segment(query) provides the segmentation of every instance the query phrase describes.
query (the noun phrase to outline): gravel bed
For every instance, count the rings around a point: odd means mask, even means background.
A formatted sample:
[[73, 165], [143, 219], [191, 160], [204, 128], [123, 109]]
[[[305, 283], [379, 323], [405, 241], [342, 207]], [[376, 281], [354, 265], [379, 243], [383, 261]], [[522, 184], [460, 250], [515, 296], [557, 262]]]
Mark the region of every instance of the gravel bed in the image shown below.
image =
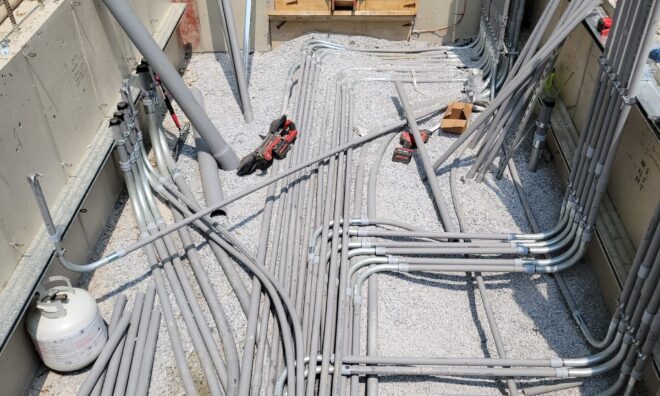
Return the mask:
[[[379, 275], [379, 354], [385, 355], [477, 357], [497, 355], [479, 293], [471, 279], [462, 274], [400, 275]], [[280, 112], [283, 86], [289, 69], [300, 57], [299, 47], [309, 38], [321, 38], [356, 47], [403, 48], [428, 46], [420, 42], [393, 42], [364, 37], [320, 34], [310, 34], [291, 41], [268, 53], [257, 53], [251, 58], [250, 91], [255, 121], [246, 126], [234, 95], [236, 91], [228, 57], [223, 54], [193, 54], [183, 79], [203, 92], [210, 117], [241, 157], [257, 146], [270, 123]], [[593, 352], [582, 338], [565, 305], [554, 280], [546, 275], [502, 274], [484, 273], [485, 280], [508, 356], [526, 358], [582, 356]], [[490, 171], [482, 184], [462, 179], [476, 153], [467, 151], [458, 169], [459, 182], [456, 193], [464, 210], [466, 231], [507, 232], [531, 231], [508, 171], [499, 181]], [[431, 230], [442, 230], [428, 190], [418, 177], [421, 164], [417, 154], [409, 166], [390, 161], [394, 147], [391, 143], [379, 169], [377, 210], [378, 216], [401, 220]], [[145, 290], [151, 281], [144, 254], [139, 251], [86, 277], [84, 284], [97, 299], [103, 317], [109, 320], [115, 295], [125, 293], [131, 305], [136, 292]], [[543, 162], [535, 174], [525, 170], [530, 141], [525, 141], [515, 157], [532, 208], [542, 229], [548, 229], [556, 222], [563, 192], [562, 184], [552, 165]], [[439, 394], [502, 394], [507, 386], [501, 381], [459, 378], [382, 378], [379, 389], [383, 395]], [[393, 83], [369, 82], [355, 87], [355, 112], [357, 130], [367, 130], [392, 121], [401, 111]], [[602, 335], [609, 321], [596, 278], [588, 265], [581, 263], [566, 272], [566, 279], [595, 334]], [[256, 253], [265, 189], [227, 206], [227, 217], [220, 220], [239, 240]], [[163, 324], [160, 331], [150, 393], [159, 395], [184, 393]], [[123, 196], [117, 205], [100, 253], [108, 252], [137, 240], [138, 235], [131, 206]], [[207, 270], [228, 316], [241, 354], [246, 318], [219, 265], [208, 265]], [[64, 375], [43, 370], [36, 377], [30, 394], [64, 395], [74, 393], [86, 375], [85, 371]], [[452, 99], [459, 95], [462, 83], [455, 82], [446, 84], [405, 84], [412, 104], [433, 98]], [[178, 164], [197, 198], [204, 201], [195, 158], [194, 139], [190, 135]], [[268, 177], [259, 173], [239, 178], [232, 172], [220, 172], [227, 196]], [[373, 65], [365, 56], [329, 56], [324, 72]], [[600, 377], [584, 381], [581, 387], [554, 393], [558, 395], [593, 395], [608, 385], [612, 378]], [[456, 135], [435, 133], [426, 146], [432, 159], [436, 158], [453, 143]], [[197, 380], [202, 384], [203, 378], [186, 332], [182, 331], [182, 338]], [[449, 185], [449, 166], [438, 173], [439, 184], [452, 213]], [[456, 76], [458, 62], [448, 61], [438, 67], [438, 75]], [[211, 251], [196, 234], [200, 256], [206, 262], [216, 262]], [[367, 164], [371, 162], [379, 145], [379, 141], [368, 146]], [[421, 125], [429, 129], [438, 124], [437, 115]], [[537, 382], [519, 381], [520, 388]], [[249, 275], [240, 271], [249, 286]], [[173, 302], [177, 320], [180, 313]], [[362, 325], [366, 334], [364, 310]]]

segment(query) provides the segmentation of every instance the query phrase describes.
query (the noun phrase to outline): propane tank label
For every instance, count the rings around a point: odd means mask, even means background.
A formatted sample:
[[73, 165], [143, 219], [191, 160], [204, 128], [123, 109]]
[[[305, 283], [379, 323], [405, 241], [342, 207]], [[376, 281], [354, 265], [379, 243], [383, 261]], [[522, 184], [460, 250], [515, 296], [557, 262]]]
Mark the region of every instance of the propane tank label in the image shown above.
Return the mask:
[[35, 342], [39, 353], [42, 359], [47, 366], [60, 370], [64, 370], [69, 367], [82, 366], [86, 365], [96, 358], [107, 338], [106, 327], [100, 315], [96, 315], [95, 319], [87, 326], [72, 334], [61, 338], [40, 339]]

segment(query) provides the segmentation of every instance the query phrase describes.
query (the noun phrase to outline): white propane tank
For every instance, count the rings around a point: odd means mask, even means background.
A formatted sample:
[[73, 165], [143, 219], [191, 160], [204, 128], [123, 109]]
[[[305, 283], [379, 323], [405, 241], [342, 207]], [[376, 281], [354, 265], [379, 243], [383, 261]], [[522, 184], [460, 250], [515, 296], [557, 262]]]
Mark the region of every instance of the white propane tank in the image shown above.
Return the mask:
[[[68, 278], [61, 276], [49, 277], [37, 293], [36, 303], [29, 313], [27, 319], [27, 329], [40, 356], [45, 365], [54, 370], [65, 372], [81, 369], [95, 360], [98, 356], [107, 340], [107, 331], [105, 323], [100, 315], [94, 298], [85, 290], [72, 287]], [[46, 291], [45, 286], [56, 282], [63, 282], [67, 285], [54, 286]]]

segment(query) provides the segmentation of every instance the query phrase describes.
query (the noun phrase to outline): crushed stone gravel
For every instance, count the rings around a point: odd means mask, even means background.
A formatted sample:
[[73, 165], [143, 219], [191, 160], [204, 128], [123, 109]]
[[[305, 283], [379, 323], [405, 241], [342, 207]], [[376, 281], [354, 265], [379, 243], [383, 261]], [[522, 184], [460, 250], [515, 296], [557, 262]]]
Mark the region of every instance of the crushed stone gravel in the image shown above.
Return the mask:
[[[387, 274], [379, 276], [379, 355], [470, 357], [497, 356], [479, 292], [471, 278], [462, 274]], [[369, 48], [404, 48], [429, 46], [421, 42], [394, 42], [366, 37], [319, 34], [308, 34], [290, 41], [270, 52], [253, 54], [250, 68], [250, 94], [256, 121], [246, 126], [238, 104], [230, 60], [226, 54], [193, 54], [183, 79], [203, 92], [209, 116], [239, 155], [244, 155], [257, 146], [263, 133], [280, 111], [284, 83], [290, 67], [301, 59], [299, 49], [306, 40], [320, 38], [351, 46]], [[508, 356], [526, 358], [582, 356], [594, 352], [583, 339], [564, 303], [555, 281], [547, 275], [503, 274], [483, 273]], [[464, 209], [466, 229], [470, 231], [531, 231], [509, 173], [497, 181], [490, 171], [482, 184], [462, 179], [476, 153], [468, 150], [458, 169], [459, 181], [456, 193]], [[419, 178], [421, 163], [417, 154], [408, 166], [390, 161], [394, 147], [392, 142], [382, 161], [378, 179], [377, 212], [379, 216], [400, 220], [431, 230], [442, 230], [428, 190]], [[88, 275], [84, 284], [97, 299], [102, 316], [109, 321], [115, 295], [123, 292], [131, 305], [136, 292], [145, 290], [151, 279], [144, 254], [139, 251]], [[551, 163], [543, 163], [535, 174], [526, 170], [527, 140], [514, 156], [532, 208], [542, 229], [548, 229], [556, 222], [563, 192], [562, 184]], [[379, 387], [382, 395], [461, 394], [502, 394], [507, 387], [502, 380], [451, 378], [389, 378], [381, 378]], [[365, 130], [385, 124], [402, 112], [393, 84], [373, 81], [355, 87], [356, 125]], [[587, 263], [581, 263], [566, 272], [566, 280], [596, 336], [603, 335], [609, 320], [596, 277]], [[228, 206], [221, 223], [252, 251], [256, 252], [266, 190], [261, 190]], [[166, 395], [183, 393], [165, 326], [161, 325], [150, 390], [150, 394]], [[137, 240], [138, 235], [131, 206], [124, 195], [117, 204], [99, 253], [108, 252]], [[246, 323], [244, 314], [227, 280], [218, 265], [208, 265], [206, 269], [230, 320], [240, 356]], [[86, 375], [86, 370], [66, 375], [41, 370], [35, 378], [30, 394], [61, 395], [74, 394]], [[458, 96], [463, 83], [451, 83], [405, 85], [412, 104], [438, 96], [448, 100]], [[194, 140], [191, 135], [183, 148], [178, 164], [196, 197], [203, 203], [203, 195], [195, 155]], [[227, 195], [263, 180], [266, 176], [260, 173], [238, 178], [234, 172], [221, 172], [220, 176]], [[325, 71], [371, 66], [370, 60], [362, 56], [330, 56]], [[553, 393], [557, 395], [592, 395], [608, 386], [611, 377], [586, 379], [581, 387]], [[436, 158], [452, 144], [457, 135], [435, 133], [426, 146], [432, 158]], [[198, 385], [203, 389], [203, 377], [186, 332], [180, 331]], [[438, 173], [439, 184], [451, 210], [448, 166]], [[202, 262], [215, 263], [212, 252], [199, 236], [195, 236]], [[449, 61], [436, 67], [438, 75], [454, 76], [460, 62]], [[379, 142], [368, 145], [368, 163], [373, 159]], [[429, 129], [439, 122], [436, 115], [420, 125]], [[520, 388], [539, 384], [534, 381], [517, 381]], [[249, 276], [245, 271], [238, 271], [250, 287]], [[179, 312], [172, 298], [175, 314], [183, 329]], [[361, 324], [365, 335], [366, 309]]]

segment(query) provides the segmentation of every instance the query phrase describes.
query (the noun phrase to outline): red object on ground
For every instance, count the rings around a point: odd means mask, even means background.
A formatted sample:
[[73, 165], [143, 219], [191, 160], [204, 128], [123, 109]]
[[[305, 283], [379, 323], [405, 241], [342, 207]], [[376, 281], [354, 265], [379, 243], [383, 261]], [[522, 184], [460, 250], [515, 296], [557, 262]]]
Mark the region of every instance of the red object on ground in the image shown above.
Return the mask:
[[597, 26], [597, 31], [603, 36], [604, 36], [608, 35], [612, 25], [612, 18], [610, 17], [604, 17], [599, 19]]

